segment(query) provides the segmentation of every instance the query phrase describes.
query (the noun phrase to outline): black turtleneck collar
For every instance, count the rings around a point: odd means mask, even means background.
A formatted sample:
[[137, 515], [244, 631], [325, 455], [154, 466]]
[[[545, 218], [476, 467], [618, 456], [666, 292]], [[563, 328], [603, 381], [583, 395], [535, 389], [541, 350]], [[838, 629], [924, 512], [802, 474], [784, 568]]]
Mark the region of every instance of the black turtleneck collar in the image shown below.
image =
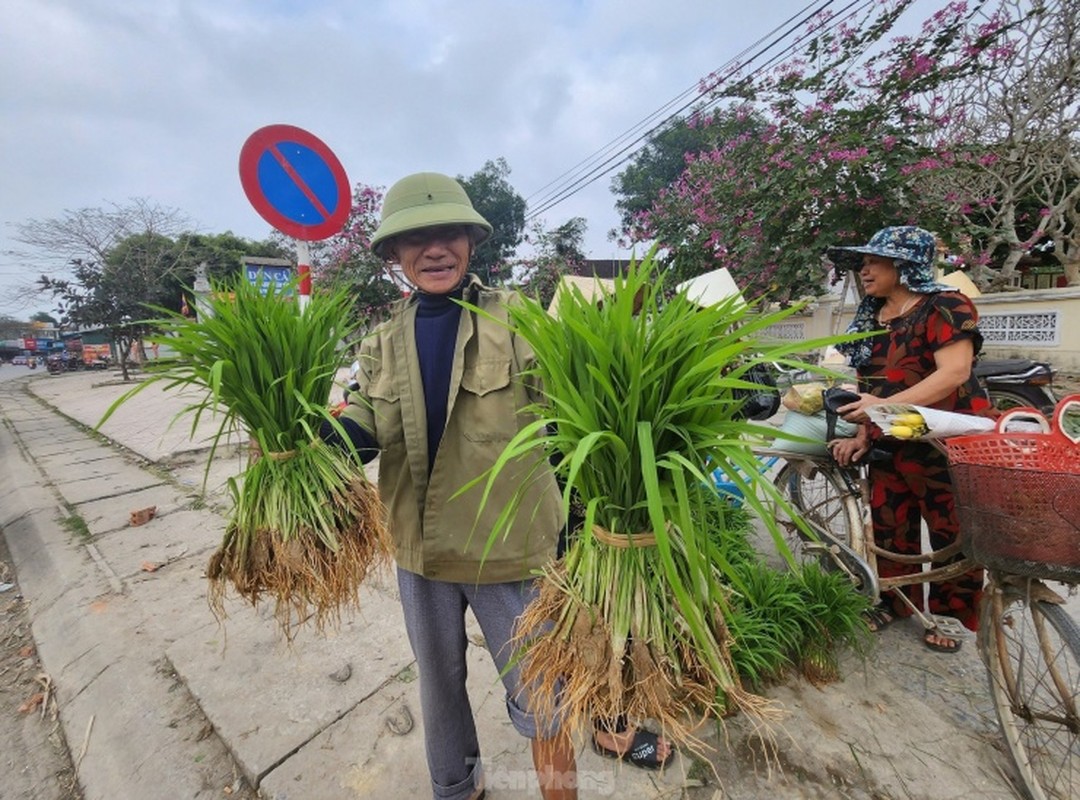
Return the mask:
[[425, 316], [430, 316], [442, 313], [452, 306], [457, 307], [453, 301], [462, 299], [468, 281], [466, 277], [459, 286], [447, 294], [432, 294], [418, 290], [416, 294], [418, 303], [418, 314]]

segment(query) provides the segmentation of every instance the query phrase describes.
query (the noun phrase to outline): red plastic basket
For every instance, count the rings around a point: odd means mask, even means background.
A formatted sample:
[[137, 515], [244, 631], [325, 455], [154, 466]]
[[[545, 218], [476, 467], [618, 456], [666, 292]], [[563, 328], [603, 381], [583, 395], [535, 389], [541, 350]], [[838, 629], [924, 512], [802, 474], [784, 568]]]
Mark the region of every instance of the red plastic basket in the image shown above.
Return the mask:
[[[1016, 409], [1001, 418], [994, 433], [955, 437], [946, 441], [956, 505], [965, 552], [977, 562], [993, 569], [1045, 579], [1080, 583], [1080, 434], [1066, 434], [1061, 425], [1068, 406], [1070, 413], [1080, 412], [1080, 395], [1070, 395], [1058, 404], [1052, 425], [1034, 409]], [[1010, 432], [1007, 426], [1018, 419], [1036, 419], [1041, 422], [1042, 432]]]

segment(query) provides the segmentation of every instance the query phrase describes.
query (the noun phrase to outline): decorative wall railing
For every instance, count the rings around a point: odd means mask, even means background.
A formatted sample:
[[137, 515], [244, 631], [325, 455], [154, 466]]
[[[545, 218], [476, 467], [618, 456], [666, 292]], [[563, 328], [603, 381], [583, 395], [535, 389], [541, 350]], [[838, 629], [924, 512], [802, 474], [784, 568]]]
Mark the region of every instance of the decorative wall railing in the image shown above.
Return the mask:
[[798, 341], [807, 339], [807, 325], [806, 321], [786, 321], [774, 324], [762, 330], [761, 338], [767, 340], [782, 341], [786, 342], [791, 341]]
[[[984, 353], [991, 358], [1029, 358], [1048, 361], [1064, 373], [1080, 373], [1080, 287], [985, 294], [975, 300], [980, 318], [979, 325], [984, 337]], [[844, 331], [851, 320], [855, 309], [855, 303], [842, 304], [837, 296], [822, 296], [808, 313], [796, 315], [763, 331], [761, 336], [775, 341], [792, 342], [829, 336]]]
[[980, 315], [979, 326], [984, 338], [984, 345], [1007, 346], [1025, 346], [1036, 347], [1055, 346], [1060, 343], [1060, 332], [1059, 315], [1057, 311], [1041, 311], [1037, 312], [985, 313]]

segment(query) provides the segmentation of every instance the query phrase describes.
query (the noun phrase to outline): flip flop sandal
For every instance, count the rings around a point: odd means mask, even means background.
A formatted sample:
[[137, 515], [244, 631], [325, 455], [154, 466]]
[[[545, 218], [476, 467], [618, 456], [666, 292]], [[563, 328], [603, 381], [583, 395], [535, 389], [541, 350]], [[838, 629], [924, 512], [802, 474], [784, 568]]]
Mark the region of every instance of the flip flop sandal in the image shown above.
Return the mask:
[[643, 769], [656, 770], [667, 766], [675, 755], [674, 748], [669, 752], [667, 758], [662, 761], [657, 758], [659, 737], [646, 729], [638, 728], [630, 745], [622, 754], [618, 751], [604, 747], [597, 742], [594, 735], [592, 742], [593, 750], [599, 755], [621, 761]]
[[[954, 638], [944, 633], [935, 627], [924, 631], [923, 640], [925, 646], [934, 651], [948, 653], [956, 653], [960, 651], [963, 644], [963, 640], [959, 638]], [[951, 645], [941, 642], [936, 642], [931, 639], [938, 638], [952, 643]]]
[[867, 611], [864, 615], [864, 619], [872, 633], [879, 633], [891, 625], [899, 620], [899, 616], [895, 614], [892, 610], [882, 605], [878, 605]]

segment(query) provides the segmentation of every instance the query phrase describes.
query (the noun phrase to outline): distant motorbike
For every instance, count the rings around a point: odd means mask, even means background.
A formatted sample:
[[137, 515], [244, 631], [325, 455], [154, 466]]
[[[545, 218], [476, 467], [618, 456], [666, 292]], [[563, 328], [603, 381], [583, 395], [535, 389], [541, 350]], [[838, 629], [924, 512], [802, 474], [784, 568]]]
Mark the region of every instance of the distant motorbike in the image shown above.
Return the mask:
[[1002, 411], [1022, 406], [1034, 408], [1048, 415], [1052, 412], [1057, 401], [1052, 387], [1055, 371], [1048, 363], [1026, 359], [981, 359], [975, 365], [974, 372], [980, 383], [987, 392], [994, 406]]

